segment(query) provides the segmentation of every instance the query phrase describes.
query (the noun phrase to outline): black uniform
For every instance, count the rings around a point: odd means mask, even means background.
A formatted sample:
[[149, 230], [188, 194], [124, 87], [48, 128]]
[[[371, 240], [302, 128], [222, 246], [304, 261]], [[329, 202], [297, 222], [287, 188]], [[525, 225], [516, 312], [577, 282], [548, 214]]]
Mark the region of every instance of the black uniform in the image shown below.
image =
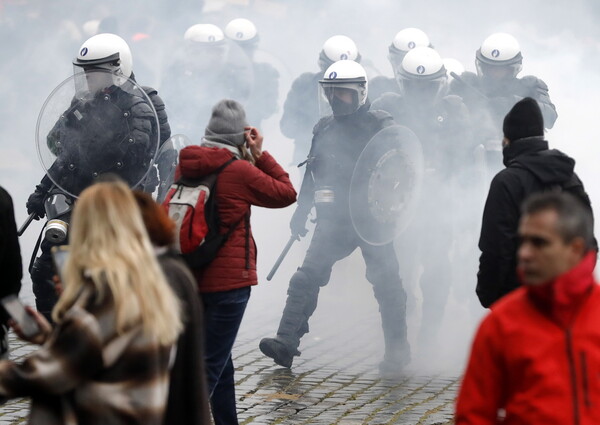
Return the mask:
[[590, 201], [581, 181], [574, 172], [575, 161], [558, 150], [549, 150], [547, 141], [540, 137], [531, 137], [514, 141], [504, 149], [503, 155], [506, 168], [498, 173], [492, 180], [484, 211], [479, 246], [481, 253], [476, 291], [482, 306], [488, 307], [501, 297], [519, 286], [516, 273], [517, 235], [521, 204], [530, 194], [547, 190], [566, 190], [578, 198], [591, 210]]
[[[88, 99], [78, 94], [73, 98], [70, 108], [63, 113], [47, 136], [48, 147], [57, 158], [48, 171], [59, 186], [76, 196], [99, 177], [107, 173], [116, 173], [132, 186], [138, 183], [150, 166], [157, 148], [158, 130], [153, 108], [144, 97], [132, 94], [116, 86], [112, 86]], [[50, 251], [53, 244], [45, 240], [41, 242], [42, 253], [35, 261], [30, 271], [32, 279], [37, 309], [48, 317], [57, 299], [52, 281], [54, 273]], [[27, 202], [28, 213], [34, 213], [39, 217], [45, 216], [44, 201], [53, 184], [47, 175], [42, 180]], [[60, 218], [67, 223], [70, 219], [70, 213]]]
[[391, 77], [377, 76], [369, 81], [369, 98], [374, 101], [386, 93], [393, 93], [400, 94], [400, 88], [395, 78]]
[[298, 206], [292, 220], [303, 225], [311, 208], [315, 206], [317, 213], [316, 228], [302, 265], [290, 280], [286, 304], [277, 334], [277, 339], [283, 342], [289, 351], [296, 353], [302, 336], [308, 331], [308, 320], [316, 308], [319, 290], [328, 283], [333, 265], [353, 252], [357, 247], [361, 249], [367, 268], [366, 277], [372, 285], [380, 308], [386, 348], [386, 360], [399, 365], [407, 363], [409, 358], [405, 312], [406, 295], [403, 289], [393, 245], [373, 246], [363, 241], [354, 230], [349, 213], [349, 196], [350, 182], [354, 168], [360, 154], [370, 139], [382, 128], [393, 125], [393, 121], [389, 115], [381, 111], [369, 111], [369, 105], [364, 105], [352, 115], [324, 118], [314, 127], [314, 135], [307, 168], [298, 199]]
[[463, 72], [458, 79], [454, 79], [450, 86], [450, 93], [461, 97], [465, 103], [472, 117], [477, 142], [486, 146], [487, 162], [492, 175], [502, 168], [500, 149], [502, 137], [502, 123], [505, 116], [515, 103], [526, 97], [531, 97], [537, 101], [541, 109], [544, 121], [544, 127], [548, 129], [552, 128], [557, 118], [556, 109], [549, 96], [548, 87], [544, 81], [533, 76], [527, 76], [520, 78], [513, 78], [501, 81], [497, 81], [490, 78], [481, 77], [471, 72]]
[[253, 73], [251, 62], [246, 58], [244, 52], [238, 52], [245, 56], [237, 62], [230, 62], [225, 50], [222, 45], [220, 50], [198, 49], [199, 57], [189, 58], [175, 61], [168, 69], [161, 89], [164, 99], [168, 101], [172, 125], [176, 133], [183, 133], [198, 145], [204, 133], [213, 106], [222, 99], [234, 99], [242, 103], [246, 103], [252, 93], [253, 85], [252, 77]]
[[295, 79], [284, 103], [283, 112], [280, 123], [280, 129], [283, 135], [294, 140], [294, 146], [293, 163], [297, 164], [305, 160], [311, 147], [312, 134], [311, 129], [315, 122], [319, 121], [320, 115], [318, 99], [319, 87], [318, 81], [323, 77], [323, 72], [315, 73], [310, 73], [306, 72]]
[[472, 187], [472, 182], [465, 182], [474, 170], [474, 147], [469, 133], [470, 125], [468, 110], [458, 96], [447, 96], [440, 98], [432, 98], [386, 93], [373, 103], [373, 107], [390, 113], [397, 124], [410, 128], [417, 136], [421, 142], [425, 167], [422, 190], [417, 211], [409, 227], [396, 244], [403, 269], [406, 275], [416, 275], [415, 267], [424, 266], [419, 282], [423, 295], [422, 327], [419, 336], [421, 342], [430, 341], [437, 331], [442, 320], [451, 283], [452, 269], [449, 256], [453, 242], [453, 232], [457, 223], [466, 221], [461, 216], [467, 213], [459, 200], [464, 198], [462, 191]]
[[277, 112], [278, 107], [279, 87], [279, 73], [273, 66], [268, 63], [258, 62], [253, 62], [253, 72], [254, 82], [250, 96], [245, 105], [245, 109], [247, 112], [247, 119], [251, 126], [261, 127], [263, 121], [267, 119]]

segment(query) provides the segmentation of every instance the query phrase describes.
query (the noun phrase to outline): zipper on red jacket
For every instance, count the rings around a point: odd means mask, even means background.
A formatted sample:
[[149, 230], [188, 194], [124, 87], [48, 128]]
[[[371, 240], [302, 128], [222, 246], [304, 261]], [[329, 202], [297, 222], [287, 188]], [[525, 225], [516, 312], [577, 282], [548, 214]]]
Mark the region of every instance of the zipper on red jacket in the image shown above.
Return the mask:
[[574, 408], [574, 425], [580, 425], [579, 412], [579, 398], [577, 386], [577, 378], [575, 362], [573, 349], [571, 329], [566, 329], [567, 355], [568, 359], [571, 381], [572, 392]]
[[587, 361], [585, 351], [580, 351], [580, 360], [582, 372], [582, 380], [583, 388], [584, 402], [586, 407], [591, 407], [592, 405], [589, 395], [589, 385], [587, 367]]

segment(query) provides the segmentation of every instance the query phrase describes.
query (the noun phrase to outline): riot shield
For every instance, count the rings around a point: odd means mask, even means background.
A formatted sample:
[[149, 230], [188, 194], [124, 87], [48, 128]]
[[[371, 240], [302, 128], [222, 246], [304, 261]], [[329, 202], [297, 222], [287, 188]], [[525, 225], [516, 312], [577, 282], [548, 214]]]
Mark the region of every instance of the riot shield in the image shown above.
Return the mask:
[[103, 69], [94, 69], [75, 74], [61, 83], [48, 97], [41, 109], [36, 126], [36, 142], [39, 159], [48, 176], [56, 186], [70, 196], [77, 197], [81, 191], [105, 174], [113, 174], [121, 178], [131, 187], [138, 186], [151, 168], [158, 149], [160, 136], [158, 118], [152, 103], [142, 88], [132, 80]]
[[186, 136], [181, 134], [177, 134], [170, 137], [161, 147], [157, 155], [155, 163], [159, 174], [159, 184], [155, 195], [157, 203], [161, 203], [165, 198], [169, 188], [173, 184], [176, 168], [178, 163], [179, 153], [184, 147], [192, 145], [191, 140]]
[[349, 198], [351, 219], [357, 234], [366, 242], [372, 245], [383, 245], [391, 242], [408, 226], [414, 214], [421, 188], [423, 173], [423, 156], [420, 142], [415, 134], [408, 128], [398, 125], [381, 129], [367, 144], [356, 163], [351, 182]]

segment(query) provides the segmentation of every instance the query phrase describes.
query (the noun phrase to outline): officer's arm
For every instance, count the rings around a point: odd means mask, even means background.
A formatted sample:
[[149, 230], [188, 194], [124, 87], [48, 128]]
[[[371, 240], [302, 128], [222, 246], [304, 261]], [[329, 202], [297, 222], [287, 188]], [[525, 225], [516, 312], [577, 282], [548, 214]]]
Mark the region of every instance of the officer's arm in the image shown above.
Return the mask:
[[548, 129], [552, 128], [557, 118], [556, 108], [550, 99], [548, 87], [544, 81], [532, 76], [527, 76], [522, 78], [522, 82], [528, 87], [530, 94], [527, 94], [537, 100], [543, 115], [544, 121], [544, 127]]
[[317, 112], [312, 110], [317, 102], [318, 87], [313, 85], [313, 75], [309, 73], [303, 74], [294, 81], [284, 103], [283, 114], [280, 123], [281, 132], [287, 137], [295, 139], [304, 135], [310, 135], [310, 126], [318, 119]]
[[157, 90], [153, 88], [149, 87], [143, 87], [144, 91], [146, 92], [152, 103], [155, 109], [158, 118], [160, 133], [160, 146], [171, 136], [171, 130], [166, 110], [165, 104], [163, 100], [158, 94]]
[[507, 288], [507, 284], [516, 271], [512, 269], [515, 264], [516, 242], [519, 214], [519, 204], [509, 187], [520, 187], [514, 176], [504, 173], [500, 173], [492, 180], [483, 215], [479, 247], [481, 251], [477, 281], [476, 293], [483, 307], [487, 308], [509, 290], [514, 288]]

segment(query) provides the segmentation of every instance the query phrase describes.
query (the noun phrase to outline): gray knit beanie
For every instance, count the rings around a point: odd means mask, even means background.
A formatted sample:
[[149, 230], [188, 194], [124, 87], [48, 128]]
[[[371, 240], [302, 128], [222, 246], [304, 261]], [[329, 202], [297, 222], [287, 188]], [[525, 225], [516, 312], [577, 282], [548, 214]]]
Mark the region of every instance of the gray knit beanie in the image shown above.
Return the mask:
[[211, 141], [224, 143], [238, 147], [244, 144], [245, 140], [244, 130], [248, 125], [245, 112], [243, 107], [239, 102], [229, 99], [223, 99], [216, 104], [212, 110], [212, 114], [205, 131], [205, 139]]

